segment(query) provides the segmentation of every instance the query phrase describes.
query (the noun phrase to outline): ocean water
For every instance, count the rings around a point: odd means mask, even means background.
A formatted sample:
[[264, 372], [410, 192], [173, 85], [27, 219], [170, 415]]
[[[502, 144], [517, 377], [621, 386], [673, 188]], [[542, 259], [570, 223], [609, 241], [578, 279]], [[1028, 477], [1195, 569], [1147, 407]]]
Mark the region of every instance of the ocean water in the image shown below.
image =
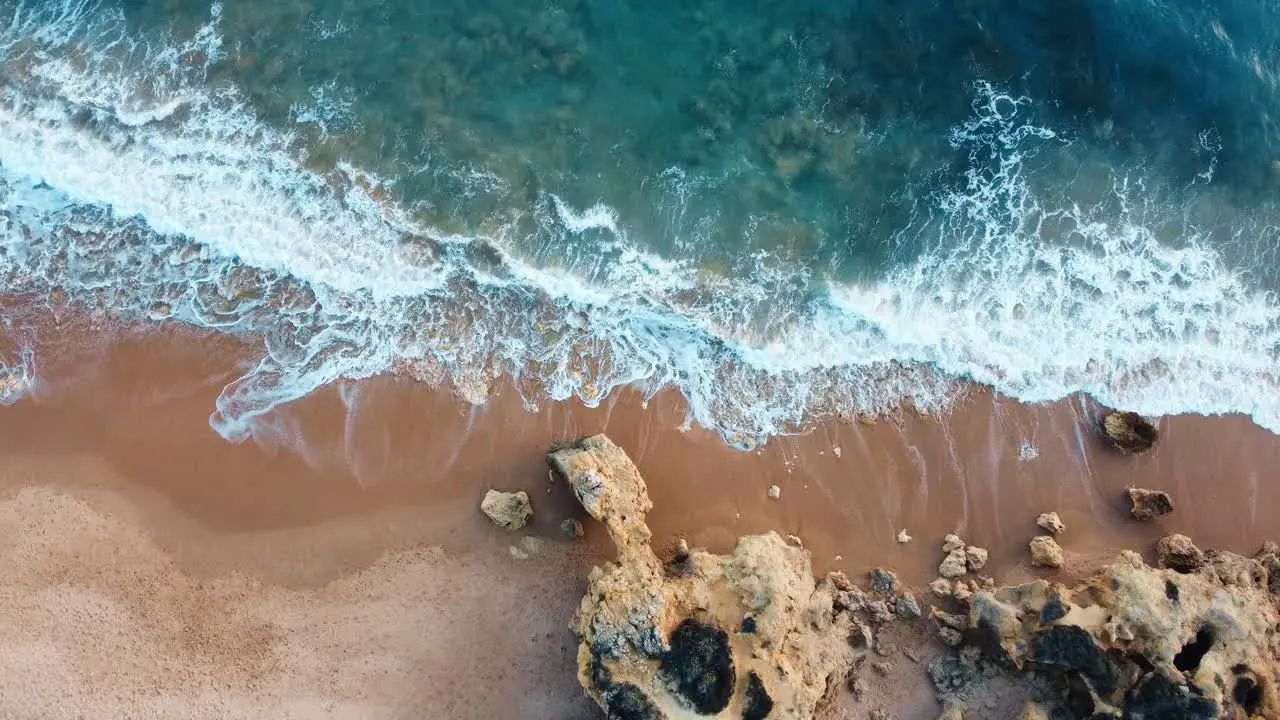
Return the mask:
[[[1270, 4], [1104, 0], [889, 2], [564, 2], [353, 0], [211, 3], [206, 0], [0, 0], [0, 287], [22, 302], [3, 308], [5, 334], [25, 339], [59, 301], [145, 324], [182, 323], [240, 336], [261, 348], [261, 361], [223, 391], [209, 423], [230, 441], [249, 437], [262, 414], [331, 382], [393, 371], [450, 387], [477, 404], [508, 377], [532, 408], [556, 398], [598, 403], [620, 386], [678, 390], [689, 399], [690, 418], [745, 448], [832, 415], [881, 412], [905, 404], [940, 411], [973, 381], [1033, 403], [1081, 392], [1145, 414], [1244, 412], [1272, 431], [1280, 430], [1280, 226], [1277, 127], [1280, 27]], [[0, 403], [38, 384], [39, 357], [6, 357]]]

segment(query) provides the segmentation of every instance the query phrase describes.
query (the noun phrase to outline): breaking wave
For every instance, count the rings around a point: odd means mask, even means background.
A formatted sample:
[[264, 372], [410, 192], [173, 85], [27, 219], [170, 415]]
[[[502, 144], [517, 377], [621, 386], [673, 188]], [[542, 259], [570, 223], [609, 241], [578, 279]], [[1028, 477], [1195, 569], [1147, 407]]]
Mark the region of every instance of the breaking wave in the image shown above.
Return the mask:
[[[1183, 221], [1174, 243], [1165, 236], [1183, 212], [1140, 180], [1117, 174], [1099, 196], [1084, 204], [1037, 182], [1032, 169], [1037, 154], [1072, 140], [1031, 122], [1031, 103], [982, 84], [974, 88], [973, 118], [952, 130], [950, 142], [970, 156], [963, 182], [939, 190], [898, 237], [921, 252], [856, 285], [812, 273], [762, 251], [731, 276], [646, 252], [641, 232], [605, 205], [577, 209], [551, 193], [465, 234], [433, 227], [396, 195], [395, 182], [340, 161], [331, 169], [311, 161], [304, 134], [262, 121], [236, 89], [213, 81], [210, 70], [223, 59], [217, 4], [206, 26], [189, 38], [134, 38], [120, 15], [89, 2], [16, 5], [0, 35], [0, 281], [9, 291], [59, 290], [88, 306], [142, 322], [181, 322], [261, 342], [261, 361], [220, 395], [210, 425], [230, 441], [249, 437], [258, 416], [336, 380], [396, 371], [451, 385], [467, 400], [482, 402], [498, 378], [511, 377], [529, 405], [573, 397], [594, 405], [619, 386], [680, 390], [689, 401], [690, 418], [745, 448], [830, 414], [880, 413], [908, 401], [927, 412], [944, 408], [970, 379], [1025, 401], [1051, 400], [1084, 391], [1108, 403], [1149, 414], [1241, 412], [1280, 432], [1279, 306], [1241, 270], [1231, 268], [1205, 235]], [[540, 246], [530, 234], [576, 249], [573, 257], [531, 259], [515, 248]], [[332, 116], [332, 95], [317, 94], [317, 107], [296, 109], [299, 123]], [[502, 180], [477, 170], [477, 181], [499, 190]]]

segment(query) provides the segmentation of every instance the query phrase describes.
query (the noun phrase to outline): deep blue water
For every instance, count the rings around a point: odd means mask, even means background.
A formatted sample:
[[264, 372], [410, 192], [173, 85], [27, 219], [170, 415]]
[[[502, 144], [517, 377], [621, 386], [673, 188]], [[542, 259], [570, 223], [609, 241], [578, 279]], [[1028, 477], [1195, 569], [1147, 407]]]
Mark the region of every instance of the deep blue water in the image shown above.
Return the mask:
[[619, 384], [680, 388], [691, 400], [693, 418], [746, 446], [824, 414], [882, 410], [908, 398], [925, 409], [945, 406], [960, 379], [976, 380], [1032, 402], [1081, 391], [1146, 412], [1248, 412], [1269, 428], [1280, 427], [1280, 402], [1256, 391], [1277, 385], [1276, 202], [1280, 173], [1274, 113], [1280, 24], [1274, 3], [969, 0], [934, 2], [558, 2], [369, 0], [215, 4], [194, 0], [18, 3], [2, 0], [0, 151], [1, 277], [10, 289], [59, 289], [142, 322], [182, 321], [264, 339], [264, 364], [226, 392], [211, 423], [228, 437], [244, 437], [258, 414], [329, 381], [399, 368], [481, 399], [496, 376], [515, 375], [530, 404], [573, 395], [594, 403]]

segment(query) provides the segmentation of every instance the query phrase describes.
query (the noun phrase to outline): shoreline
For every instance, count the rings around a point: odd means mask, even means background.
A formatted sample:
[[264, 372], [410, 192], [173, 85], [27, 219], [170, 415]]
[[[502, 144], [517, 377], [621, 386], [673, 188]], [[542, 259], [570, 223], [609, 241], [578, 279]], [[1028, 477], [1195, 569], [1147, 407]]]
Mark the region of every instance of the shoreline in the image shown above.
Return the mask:
[[[894, 569], [908, 586], [923, 587], [935, 576], [942, 536], [953, 531], [991, 552], [989, 571], [1005, 584], [1042, 576], [1068, 582], [1130, 548], [1149, 551], [1163, 534], [1183, 532], [1201, 545], [1252, 555], [1263, 540], [1280, 536], [1280, 518], [1257, 510], [1280, 503], [1280, 490], [1260, 480], [1280, 459], [1280, 440], [1242, 416], [1161, 418], [1161, 442], [1150, 456], [1121, 457], [1090, 432], [1100, 408], [1086, 397], [1029, 407], [980, 389], [942, 418], [903, 413], [871, 424], [829, 421], [804, 435], [775, 438], [758, 451], [736, 451], [705, 428], [679, 429], [685, 413], [680, 397], [664, 392], [645, 405], [633, 390], [616, 394], [593, 410], [574, 403], [548, 403], [531, 413], [508, 391], [477, 407], [406, 378], [382, 377], [323, 389], [271, 416], [270, 431], [237, 446], [223, 441], [206, 424], [218, 392], [252, 356], [236, 341], [190, 330], [111, 328], [107, 343], [75, 347], [90, 323], [75, 318], [60, 329], [42, 330], [36, 350], [43, 385], [34, 395], [0, 410], [0, 512], [11, 518], [14, 573], [0, 589], [20, 597], [56, 588], [77, 593], [141, 644], [83, 644], [76, 607], [24, 606], [6, 632], [57, 645], [61, 674], [13, 672], [0, 688], [0, 707], [18, 698], [57, 699], [48, 677], [68, 685], [71, 698], [93, 699], [93, 668], [116, 665], [119, 687], [146, 695], [159, 667], [192, 667], [160, 690], [173, 698], [205, 697], [220, 681], [245, 716], [278, 715], [329, 702], [336, 715], [394, 717], [457, 703], [459, 718], [525, 703], [531, 717], [594, 717], [574, 678], [574, 640], [566, 628], [592, 567], [612, 556], [612, 545], [563, 487], [550, 481], [544, 456], [551, 445], [604, 431], [628, 452], [649, 484], [655, 549], [685, 537], [691, 545], [725, 553], [741, 535], [774, 531], [801, 537], [818, 574], [837, 569], [859, 578], [876, 565]], [[540, 556], [517, 562], [507, 551], [520, 535], [495, 532], [477, 506], [488, 487], [529, 491], [536, 512], [529, 533], [547, 540]], [[163, 599], [150, 614], [184, 608], [225, 609], [231, 617], [256, 619], [251, 628], [201, 630], [122, 611], [142, 597]], [[1032, 572], [1026, 549], [1040, 512], [1062, 516], [1068, 565], [1057, 573]], [[1130, 485], [1167, 490], [1178, 505], [1174, 514], [1144, 525], [1128, 520], [1122, 491]], [[454, 668], [426, 637], [413, 638], [416, 623], [435, 628], [462, 660]], [[241, 669], [246, 657], [265, 653], [278, 661], [251, 680]], [[585, 521], [586, 537], [576, 542], [559, 535], [558, 523], [567, 516]], [[258, 643], [217, 645], [207, 653], [189, 640], [225, 636]], [[333, 680], [370, 659], [394, 670]], [[453, 626], [486, 628], [479, 638], [447, 633]], [[451, 687], [433, 696], [428, 678], [450, 678]], [[142, 701], [120, 689], [117, 710]], [[1019, 459], [1023, 441], [1035, 446], [1037, 458]], [[914, 539], [904, 547], [894, 537], [904, 527]], [[316, 647], [317, 633], [340, 638]]]

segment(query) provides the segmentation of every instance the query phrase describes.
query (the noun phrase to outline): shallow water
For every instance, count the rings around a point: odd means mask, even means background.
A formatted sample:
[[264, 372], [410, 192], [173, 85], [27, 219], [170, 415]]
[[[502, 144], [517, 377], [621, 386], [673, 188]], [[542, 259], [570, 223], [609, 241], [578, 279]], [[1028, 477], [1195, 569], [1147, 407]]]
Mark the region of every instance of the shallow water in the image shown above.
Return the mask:
[[146, 322], [180, 321], [260, 339], [264, 359], [223, 392], [210, 424], [229, 439], [246, 438], [263, 413], [337, 379], [398, 371], [453, 386], [477, 403], [506, 375], [530, 405], [574, 395], [593, 405], [619, 386], [680, 390], [693, 420], [746, 447], [825, 415], [881, 411], [909, 399], [925, 410], [947, 405], [967, 378], [1031, 402], [1084, 393], [1153, 414], [1243, 412], [1270, 429], [1280, 428], [1276, 263], [1274, 130], [1276, 29], [1264, 5], [1222, 9], [1206, 4], [951, 2], [942, 4], [708, 3], [313, 2], [212, 4], [196, 1], [1, 4], [0, 70], [0, 280], [31, 300], [6, 312], [11, 336], [63, 301]]

